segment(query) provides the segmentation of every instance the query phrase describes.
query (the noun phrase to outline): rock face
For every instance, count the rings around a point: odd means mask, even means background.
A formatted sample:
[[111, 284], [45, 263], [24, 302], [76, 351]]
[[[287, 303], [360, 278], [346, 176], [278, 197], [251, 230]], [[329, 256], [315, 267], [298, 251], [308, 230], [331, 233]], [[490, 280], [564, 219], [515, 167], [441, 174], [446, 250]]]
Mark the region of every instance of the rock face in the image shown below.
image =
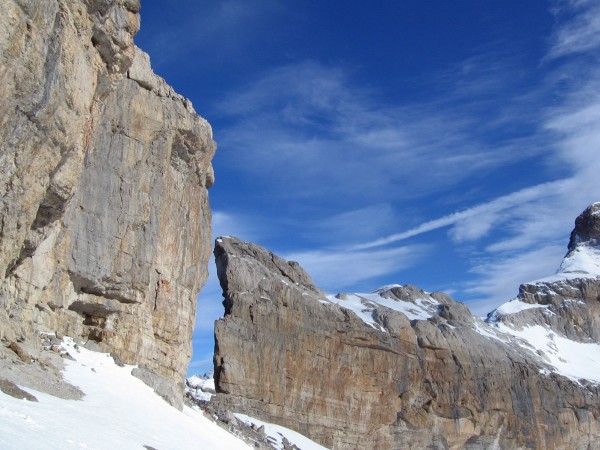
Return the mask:
[[125, 363], [138, 363], [145, 379], [173, 404], [181, 404], [184, 376], [189, 359], [197, 293], [205, 280], [210, 249], [210, 214], [207, 191], [213, 181], [211, 161], [215, 148], [209, 124], [195, 113], [192, 105], [152, 72], [148, 56], [133, 45], [133, 37], [139, 27], [139, 0], [2, 0], [0, 23], [0, 182], [0, 338], [4, 341], [28, 339], [38, 330], [54, 331], [99, 342], [101, 349], [117, 353]]
[[[296, 263], [288, 262], [255, 245], [232, 238], [218, 238], [215, 251], [217, 270], [224, 294], [225, 316], [215, 323], [215, 379], [217, 395], [213, 400], [225, 408], [288, 426], [333, 449], [399, 449], [404, 448], [467, 449], [600, 449], [600, 376], [594, 368], [600, 366], [600, 347], [597, 343], [598, 293], [599, 279], [589, 272], [573, 284], [581, 294], [575, 302], [563, 289], [547, 295], [544, 283], [522, 286], [520, 297], [490, 316], [487, 323], [473, 317], [467, 307], [440, 293], [429, 294], [410, 286], [389, 286], [369, 294], [340, 294], [326, 297]], [[573, 364], [580, 351], [590, 355], [590, 367]], [[579, 301], [577, 315], [567, 308]], [[577, 244], [595, 252], [589, 242]], [[562, 319], [553, 318], [563, 308]], [[557, 275], [563, 282], [568, 276]]]

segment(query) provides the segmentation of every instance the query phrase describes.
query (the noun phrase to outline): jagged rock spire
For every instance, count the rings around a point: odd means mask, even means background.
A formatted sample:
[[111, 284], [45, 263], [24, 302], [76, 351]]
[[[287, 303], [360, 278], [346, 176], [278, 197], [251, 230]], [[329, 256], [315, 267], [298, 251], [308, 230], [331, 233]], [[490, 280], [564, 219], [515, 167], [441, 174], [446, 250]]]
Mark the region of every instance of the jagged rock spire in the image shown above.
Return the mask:
[[568, 248], [569, 252], [573, 251], [579, 243], [588, 243], [592, 245], [598, 245], [598, 241], [600, 238], [600, 202], [596, 202], [587, 207], [575, 220], [575, 227], [571, 233]]

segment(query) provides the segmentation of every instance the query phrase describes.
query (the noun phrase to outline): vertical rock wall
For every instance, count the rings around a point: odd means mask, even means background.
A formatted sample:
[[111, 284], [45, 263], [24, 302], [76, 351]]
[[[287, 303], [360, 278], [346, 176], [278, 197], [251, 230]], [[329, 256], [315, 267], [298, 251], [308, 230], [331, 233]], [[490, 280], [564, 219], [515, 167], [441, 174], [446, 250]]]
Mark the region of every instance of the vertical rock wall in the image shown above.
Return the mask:
[[[390, 307], [378, 305], [364, 296], [359, 317], [342, 294], [335, 304], [316, 288], [297, 263], [288, 262], [253, 244], [230, 237], [218, 239], [215, 250], [217, 269], [224, 296], [225, 316], [215, 323], [215, 381], [218, 394], [215, 402], [221, 407], [278, 423], [296, 430], [333, 449], [562, 449], [600, 449], [600, 387], [595, 383], [573, 381], [551, 371], [544, 358], [526, 345], [473, 317], [467, 307], [440, 293], [429, 294], [407, 285], [378, 290]], [[431, 306], [430, 317], [417, 314], [423, 301]], [[403, 304], [403, 312], [391, 307]], [[369, 325], [361, 317], [369, 316]]]
[[132, 44], [139, 25], [139, 0], [0, 0], [0, 143], [0, 338], [5, 341], [31, 338], [38, 330], [55, 331], [99, 342], [100, 348], [117, 352], [126, 363], [139, 363], [138, 375], [174, 404], [180, 404], [183, 379], [189, 360], [197, 294], [205, 280], [210, 249], [210, 213], [207, 191], [213, 181], [211, 162], [215, 149], [210, 125], [196, 114], [191, 104], [151, 71], [148, 56]]

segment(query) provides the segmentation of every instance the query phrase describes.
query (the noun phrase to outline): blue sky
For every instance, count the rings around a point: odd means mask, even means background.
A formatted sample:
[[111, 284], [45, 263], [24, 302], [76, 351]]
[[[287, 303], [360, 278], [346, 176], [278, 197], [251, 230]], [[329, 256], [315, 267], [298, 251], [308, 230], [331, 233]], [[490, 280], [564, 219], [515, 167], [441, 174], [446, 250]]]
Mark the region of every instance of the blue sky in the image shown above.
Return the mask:
[[[210, 192], [215, 235], [233, 235], [258, 243], [286, 258], [300, 261], [320, 287], [330, 292], [367, 292], [388, 283], [412, 284], [429, 291], [442, 290], [468, 305], [479, 315], [514, 297], [520, 283], [554, 273], [561, 262], [575, 216], [600, 196], [600, 5], [596, 0], [480, 0], [381, 0], [368, 5], [363, 1], [194, 0], [142, 0], [142, 28], [135, 42], [149, 54], [155, 71], [192, 101], [198, 113], [211, 122], [218, 148], [214, 161], [217, 182]], [[221, 294], [211, 261], [212, 277], [200, 294], [191, 373], [211, 369], [213, 321], [222, 313]]]

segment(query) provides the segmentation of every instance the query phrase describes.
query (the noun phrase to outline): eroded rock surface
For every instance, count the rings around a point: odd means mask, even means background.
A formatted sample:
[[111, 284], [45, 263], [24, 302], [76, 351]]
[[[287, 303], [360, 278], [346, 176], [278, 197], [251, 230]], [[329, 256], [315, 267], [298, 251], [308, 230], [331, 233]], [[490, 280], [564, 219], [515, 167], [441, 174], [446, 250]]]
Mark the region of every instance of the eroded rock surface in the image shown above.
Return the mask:
[[116, 352], [125, 363], [138, 363], [151, 373], [161, 394], [173, 403], [181, 405], [185, 370], [191, 354], [191, 338], [195, 315], [196, 295], [205, 280], [210, 249], [210, 213], [206, 189], [214, 182], [211, 161], [215, 148], [209, 124], [195, 113], [192, 105], [152, 72], [148, 56], [135, 46], [132, 39], [139, 26], [139, 0], [1, 0], [0, 27], [0, 180], [0, 337], [4, 342], [33, 338], [38, 330], [53, 331], [98, 342], [102, 350]]
[[[429, 294], [411, 286], [390, 286], [368, 294], [340, 294], [334, 297], [323, 294], [296, 263], [286, 261], [253, 244], [230, 237], [217, 239], [215, 252], [218, 275], [224, 292], [225, 317], [215, 323], [215, 379], [217, 394], [213, 401], [225, 408], [288, 426], [333, 449], [396, 449], [411, 448], [460, 449], [600, 449], [600, 390], [598, 380], [579, 380], [554, 364], [556, 355], [545, 354], [519, 334], [529, 323], [486, 323], [472, 316], [467, 307], [440, 293]], [[598, 317], [590, 294], [590, 307], [580, 314], [588, 317], [588, 322], [571, 326], [578, 338], [570, 343], [580, 344], [583, 339], [594, 339], [594, 322]], [[553, 347], [551, 322], [539, 317]], [[575, 336], [562, 323], [560, 340]], [[543, 314], [547, 308], [541, 306], [524, 311], [528, 314]]]

